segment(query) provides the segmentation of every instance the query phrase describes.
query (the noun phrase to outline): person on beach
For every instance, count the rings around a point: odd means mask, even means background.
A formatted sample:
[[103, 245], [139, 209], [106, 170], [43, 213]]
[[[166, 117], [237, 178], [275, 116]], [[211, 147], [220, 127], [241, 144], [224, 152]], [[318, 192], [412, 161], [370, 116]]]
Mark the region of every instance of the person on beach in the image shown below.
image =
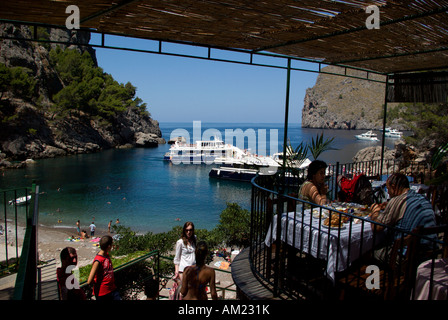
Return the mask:
[[108, 232], [111, 233], [111, 228], [112, 220], [110, 220], [110, 222], [108, 224]]
[[93, 239], [94, 235], [95, 232], [96, 226], [92, 220], [92, 222], [90, 226], [89, 225], [90, 229], [90, 235]]
[[308, 168], [307, 180], [302, 184], [299, 190], [298, 197], [306, 201], [314, 203], [318, 205], [324, 205], [328, 202], [326, 195], [328, 191], [328, 187], [325, 183], [325, 172], [328, 165], [323, 161], [315, 160], [311, 162]]
[[214, 301], [218, 299], [215, 282], [215, 270], [209, 267], [205, 264], [205, 260], [209, 252], [206, 242], [201, 241], [197, 245], [195, 253], [196, 259], [196, 264], [185, 268], [180, 291], [183, 300], [207, 300], [206, 287], [209, 283], [211, 296]]
[[193, 222], [186, 222], [183, 227], [182, 235], [180, 239], [176, 243], [176, 247], [174, 260], [175, 270], [174, 280], [178, 280], [182, 281], [182, 274], [185, 268], [186, 267], [195, 264], [196, 237], [194, 233], [194, 226]]
[[77, 254], [76, 250], [72, 247], [67, 247], [61, 250], [60, 256], [61, 262], [61, 267], [57, 268], [56, 272], [57, 276], [57, 281], [59, 288], [59, 296], [61, 300], [86, 300], [86, 296], [84, 290], [79, 287], [79, 282], [72, 273], [72, 271], [77, 265]]
[[77, 220], [76, 225], [77, 230], [77, 234], [80, 235], [80, 220]]
[[107, 300], [121, 300], [121, 298], [115, 284], [114, 273], [111, 259], [109, 253], [111, 251], [113, 243], [113, 237], [106, 235], [100, 239], [100, 252], [95, 256], [91, 271], [87, 281], [88, 286], [93, 284], [93, 293], [98, 301]]

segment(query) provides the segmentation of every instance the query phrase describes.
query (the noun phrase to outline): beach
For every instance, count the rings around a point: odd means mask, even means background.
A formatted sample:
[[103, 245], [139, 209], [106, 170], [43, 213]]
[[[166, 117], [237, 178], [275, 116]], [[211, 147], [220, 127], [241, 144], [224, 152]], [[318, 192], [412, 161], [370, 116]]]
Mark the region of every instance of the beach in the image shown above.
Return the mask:
[[[63, 248], [70, 246], [76, 249], [78, 253], [78, 266], [81, 267], [91, 263], [96, 254], [99, 250], [98, 245], [97, 247], [98, 242], [93, 242], [89, 239], [74, 241], [68, 241], [69, 238], [77, 236], [76, 228], [52, 228], [41, 225], [38, 226], [38, 246], [39, 260], [44, 261], [48, 261], [54, 259], [59, 265], [60, 261], [60, 253]], [[8, 258], [12, 258], [16, 257], [16, 238], [17, 238], [18, 248], [18, 253], [20, 255], [25, 234], [25, 227], [20, 225], [17, 226], [17, 237], [16, 236], [16, 229], [15, 225], [8, 223], [7, 239], [5, 234], [1, 235], [0, 240], [0, 261], [4, 261], [6, 258], [6, 254], [5, 241], [7, 240], [8, 244]], [[97, 229], [95, 238], [109, 233], [106, 231]], [[0, 225], [4, 228], [4, 223], [1, 223]]]

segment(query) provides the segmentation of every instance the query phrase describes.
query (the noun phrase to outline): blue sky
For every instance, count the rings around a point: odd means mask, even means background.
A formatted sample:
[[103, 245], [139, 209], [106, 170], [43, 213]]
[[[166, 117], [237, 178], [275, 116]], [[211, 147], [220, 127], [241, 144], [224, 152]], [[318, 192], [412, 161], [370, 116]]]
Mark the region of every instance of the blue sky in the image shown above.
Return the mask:
[[[137, 94], [147, 105], [152, 117], [160, 122], [191, 122], [196, 120], [210, 122], [284, 123], [285, 114], [286, 80], [286, 70], [188, 58], [119, 50], [96, 48], [96, 53], [99, 66], [121, 83], [131, 82], [137, 89]], [[291, 85], [289, 123], [300, 123], [305, 90], [315, 84], [317, 73], [291, 71]], [[105, 45], [150, 49], [155, 51], [158, 47], [158, 43], [128, 38], [107, 36]], [[164, 48], [177, 53], [190, 53], [207, 55], [206, 49], [193, 47], [167, 44]], [[246, 58], [236, 53], [212, 51], [213, 57], [234, 58], [247, 61]], [[293, 67], [316, 70], [317, 66], [307, 63], [293, 62]], [[91, 43], [99, 44], [99, 38], [93, 34]], [[265, 63], [259, 57], [255, 62]]]

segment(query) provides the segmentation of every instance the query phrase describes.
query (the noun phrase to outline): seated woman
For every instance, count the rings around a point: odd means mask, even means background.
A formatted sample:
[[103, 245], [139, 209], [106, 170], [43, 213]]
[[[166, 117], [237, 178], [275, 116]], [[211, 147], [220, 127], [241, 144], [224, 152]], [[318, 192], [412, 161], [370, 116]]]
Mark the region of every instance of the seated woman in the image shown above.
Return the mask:
[[206, 287], [209, 283], [211, 295], [213, 300], [217, 300], [218, 296], [217, 295], [215, 283], [215, 270], [205, 265], [205, 260], [208, 254], [208, 248], [205, 242], [202, 241], [197, 244], [195, 255], [196, 255], [196, 264], [185, 268], [182, 280], [181, 295], [183, 296], [183, 300], [207, 300]]
[[328, 191], [328, 187], [325, 183], [325, 173], [327, 166], [325, 162], [319, 160], [315, 160], [311, 162], [308, 168], [308, 172], [307, 179], [300, 187], [298, 197], [306, 201], [314, 203], [318, 205], [323, 205], [327, 203], [327, 199], [326, 195]]

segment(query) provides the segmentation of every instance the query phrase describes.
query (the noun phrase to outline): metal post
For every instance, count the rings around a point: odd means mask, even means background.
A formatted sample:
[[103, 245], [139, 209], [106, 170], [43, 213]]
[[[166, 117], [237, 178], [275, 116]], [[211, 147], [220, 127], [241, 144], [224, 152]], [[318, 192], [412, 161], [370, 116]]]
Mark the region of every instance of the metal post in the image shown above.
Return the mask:
[[288, 58], [287, 73], [286, 91], [285, 106], [285, 112], [284, 131], [283, 152], [283, 163], [282, 168], [283, 166], [282, 179], [282, 186], [281, 194], [285, 189], [285, 179], [286, 161], [287, 153], [286, 155], [287, 145], [288, 124], [289, 114], [289, 106], [290, 88], [290, 84], [291, 64], [291, 60], [292, 59]]
[[385, 96], [384, 103], [384, 107], [383, 124], [382, 143], [381, 155], [380, 170], [380, 179], [382, 179], [383, 171], [384, 154], [385, 144], [385, 131], [387, 119], [387, 115], [388, 89], [389, 76], [387, 74], [386, 77]]

